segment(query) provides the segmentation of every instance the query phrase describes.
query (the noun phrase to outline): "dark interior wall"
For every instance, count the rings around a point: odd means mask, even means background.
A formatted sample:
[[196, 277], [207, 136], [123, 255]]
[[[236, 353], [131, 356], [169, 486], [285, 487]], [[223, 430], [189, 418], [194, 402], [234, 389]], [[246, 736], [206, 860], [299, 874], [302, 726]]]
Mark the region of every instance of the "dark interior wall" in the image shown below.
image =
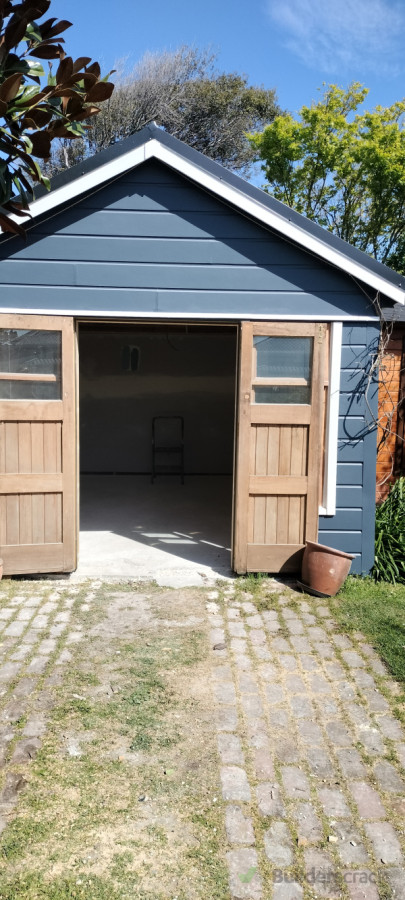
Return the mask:
[[[153, 415], [182, 415], [185, 423], [185, 473], [232, 473], [233, 454], [236, 348], [236, 328], [209, 328], [171, 326], [81, 326], [79, 333], [80, 375], [80, 463], [82, 471], [150, 472], [151, 468], [151, 429]], [[138, 371], [125, 371], [124, 365], [128, 362], [124, 347], [136, 347], [139, 353]]]

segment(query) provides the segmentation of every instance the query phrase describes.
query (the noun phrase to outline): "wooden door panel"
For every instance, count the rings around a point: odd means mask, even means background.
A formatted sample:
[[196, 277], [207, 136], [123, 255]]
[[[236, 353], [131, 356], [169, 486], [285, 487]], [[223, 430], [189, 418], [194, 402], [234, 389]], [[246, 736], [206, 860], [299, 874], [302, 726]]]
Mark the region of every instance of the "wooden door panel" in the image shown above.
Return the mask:
[[[258, 571], [273, 572], [298, 570], [305, 541], [317, 539], [319, 485], [321, 474], [321, 449], [324, 382], [323, 372], [325, 327], [320, 325], [243, 323], [240, 359], [239, 404], [235, 514], [234, 567], [237, 572]], [[287, 362], [281, 361], [281, 376], [272, 373], [268, 378], [262, 368], [273, 367], [272, 350], [277, 344], [272, 343], [263, 362], [258, 367], [259, 345], [266, 337], [291, 339], [304, 337], [307, 375], [292, 373], [291, 377], [284, 370], [294, 356], [295, 345], [290, 343]], [[289, 402], [277, 402], [288, 395]]]
[[[28, 357], [27, 366], [34, 365], [34, 373], [4, 372], [4, 353], [0, 381], [0, 390], [4, 382], [20, 383], [15, 392], [20, 397], [24, 392], [21, 382], [37, 383], [54, 382], [60, 377], [60, 396], [53, 399], [0, 399], [0, 555], [4, 559], [4, 574], [21, 574], [72, 571], [76, 564], [75, 501], [76, 493], [75, 452], [74, 343], [73, 320], [65, 317], [11, 316], [0, 315], [0, 339], [8, 340], [5, 329], [16, 331], [11, 340], [16, 341], [15, 334], [21, 334], [28, 346], [34, 361]], [[35, 345], [36, 335], [44, 335], [48, 332], [59, 332], [61, 349], [60, 376], [38, 372], [42, 365], [41, 344]], [[49, 366], [49, 361], [45, 357], [43, 367]], [[50, 334], [44, 342], [54, 339]], [[18, 351], [14, 354], [19, 363]]]

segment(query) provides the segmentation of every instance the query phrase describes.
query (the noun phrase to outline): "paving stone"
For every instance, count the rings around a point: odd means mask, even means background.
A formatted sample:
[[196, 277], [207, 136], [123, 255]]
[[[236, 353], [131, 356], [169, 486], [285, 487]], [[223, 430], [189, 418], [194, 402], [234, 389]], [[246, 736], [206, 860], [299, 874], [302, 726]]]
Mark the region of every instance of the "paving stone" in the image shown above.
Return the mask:
[[30, 628], [38, 630], [44, 629], [48, 623], [48, 616], [40, 613], [34, 618], [30, 624]]
[[303, 625], [301, 621], [297, 619], [297, 620], [286, 621], [286, 626], [288, 630], [291, 635], [301, 635], [304, 633], [304, 629]]
[[241, 603], [242, 610], [243, 609], [246, 614], [253, 614], [257, 613], [257, 609], [255, 605], [251, 602], [246, 600]]
[[299, 768], [291, 766], [284, 766], [281, 771], [283, 784], [286, 795], [291, 799], [310, 799], [310, 792], [308, 780], [306, 776]]
[[363, 695], [367, 700], [371, 711], [376, 712], [388, 712], [390, 707], [388, 703], [383, 696], [378, 690], [364, 690]]
[[231, 764], [242, 766], [244, 765], [244, 756], [241, 745], [240, 738], [232, 733], [228, 733], [222, 732], [217, 735], [218, 747], [222, 763], [226, 765]]
[[348, 703], [345, 708], [353, 723], [357, 728], [370, 728], [374, 726], [367, 711], [364, 707], [357, 703]]
[[325, 694], [325, 693], [330, 694], [331, 692], [331, 686], [329, 682], [321, 675], [317, 674], [312, 674], [310, 677], [310, 685], [311, 689], [314, 693]]
[[355, 748], [345, 748], [337, 750], [337, 754], [342, 771], [346, 778], [361, 778], [366, 775], [366, 771], [364, 765], [358, 752]]
[[325, 642], [321, 642], [316, 645], [316, 650], [319, 655], [322, 659], [326, 659], [326, 660], [334, 658], [334, 650], [333, 646], [329, 643]]
[[238, 638], [242, 638], [246, 637], [246, 630], [242, 621], [229, 621], [228, 626], [229, 634], [233, 637]]
[[0, 622], [5, 621], [9, 619], [14, 614], [15, 610], [11, 607], [3, 607], [0, 611]]
[[217, 730], [223, 732], [221, 731], [230, 732], [235, 731], [237, 727], [237, 716], [235, 708], [224, 708], [218, 710], [216, 716], [217, 726]]
[[349, 650], [353, 649], [353, 645], [347, 636], [339, 633], [334, 635], [333, 640], [335, 644], [339, 649], [344, 650]]
[[287, 711], [283, 708], [273, 707], [270, 713], [270, 724], [272, 729], [277, 728], [286, 728], [289, 723], [289, 716]]
[[[231, 620], [239, 619], [240, 617], [240, 610], [234, 606], [229, 606], [226, 611], [228, 619], [233, 619]], [[218, 609], [219, 612], [219, 606], [216, 604], [212, 604], [210, 605], [215, 605], [217, 611]], [[207, 606], [208, 608], [208, 603]]]
[[260, 615], [256, 613], [247, 617], [245, 621], [249, 628], [257, 629], [261, 629], [263, 625], [263, 623], [262, 619]]
[[266, 610], [262, 612], [262, 617], [264, 621], [270, 621], [274, 620], [278, 621], [278, 612], [275, 610]]
[[398, 756], [399, 761], [402, 767], [405, 768], [405, 743], [397, 744], [395, 749]]
[[299, 620], [296, 611], [288, 607], [286, 607], [283, 611], [283, 617], [288, 620]]
[[365, 830], [373, 846], [375, 855], [378, 862], [382, 862], [385, 864], [396, 864], [402, 862], [402, 855], [400, 845], [395, 831], [391, 824], [387, 822], [374, 822], [372, 823], [365, 823]]
[[19, 661], [24, 659], [31, 651], [31, 645], [21, 644], [14, 651], [11, 656], [11, 660], [15, 661]]
[[246, 655], [241, 653], [234, 654], [234, 662], [238, 670], [247, 671], [252, 668], [252, 663], [250, 658]]
[[48, 657], [44, 656], [39, 657], [34, 657], [28, 665], [27, 670], [28, 673], [41, 674], [44, 672], [46, 667], [48, 663]]
[[371, 871], [363, 870], [345, 870], [343, 874], [343, 879], [346, 885], [350, 900], [379, 900], [379, 895], [374, 875]]
[[291, 648], [289, 642], [285, 638], [281, 637], [276, 637], [271, 640], [271, 645], [272, 649], [278, 653], [291, 653]]
[[353, 650], [342, 650], [342, 657], [350, 668], [356, 669], [357, 668], [365, 668], [365, 663], [364, 659], [360, 655], [360, 654]]
[[276, 667], [270, 663], [264, 663], [258, 667], [258, 673], [259, 677], [260, 677], [266, 681], [272, 682], [276, 680], [278, 675]]
[[286, 824], [281, 821], [274, 821], [268, 830], [264, 832], [264, 847], [266, 855], [273, 865], [278, 866], [283, 866], [287, 867], [291, 865], [293, 861], [293, 851], [291, 838], [289, 830]]
[[384, 819], [387, 815], [378, 793], [366, 782], [360, 782], [352, 781], [348, 785], [358, 809], [361, 819]]
[[340, 709], [336, 703], [327, 695], [323, 695], [322, 699], [318, 698], [319, 713], [323, 718], [328, 719], [340, 715]]
[[384, 743], [377, 729], [371, 729], [369, 730], [360, 730], [358, 734], [358, 738], [360, 742], [364, 747], [368, 754], [379, 755], [385, 753]]
[[312, 613], [304, 612], [302, 616], [303, 621], [308, 625], [316, 625], [316, 618]]
[[292, 696], [290, 700], [292, 710], [293, 714], [296, 719], [303, 718], [308, 719], [314, 717], [314, 710], [313, 706], [309, 700], [305, 697], [299, 696]]
[[[227, 852], [227, 859], [230, 876], [230, 893], [233, 900], [261, 900], [262, 894], [262, 884], [258, 869], [258, 863], [256, 851], [252, 848], [242, 848]], [[252, 873], [252, 877], [248, 878], [250, 873]], [[246, 877], [246, 881], [242, 880]]]
[[50, 654], [54, 652], [56, 648], [56, 640], [49, 638], [42, 641], [37, 648], [37, 652], [40, 654]]
[[313, 774], [321, 778], [326, 778], [330, 776], [331, 771], [333, 771], [333, 764], [329, 755], [323, 748], [317, 747], [308, 747], [306, 753], [308, 762]]
[[232, 637], [230, 641], [230, 646], [232, 650], [236, 653], [246, 653], [247, 649], [247, 640], [243, 638], [238, 638]]
[[361, 835], [351, 821], [341, 819], [340, 821], [333, 824], [332, 832], [338, 837], [336, 849], [344, 865], [365, 864], [369, 862], [369, 858], [363, 843]]
[[321, 642], [327, 639], [327, 635], [323, 628], [315, 625], [310, 625], [307, 630], [308, 635], [313, 643]]
[[241, 701], [242, 707], [246, 716], [250, 718], [257, 718], [263, 715], [263, 708], [261, 700], [258, 695], [250, 694], [241, 694]]
[[61, 665], [71, 661], [72, 657], [72, 655], [69, 650], [68, 651], [65, 647], [61, 652], [55, 664], [57, 665]]
[[305, 744], [316, 745], [322, 745], [323, 741], [322, 733], [320, 727], [314, 722], [303, 720], [296, 723], [302, 740]]
[[273, 735], [273, 739], [275, 744], [274, 753], [278, 760], [283, 763], [292, 764], [300, 762], [300, 751], [295, 737], [292, 733], [288, 734], [287, 728], [282, 731]]
[[66, 610], [62, 610], [56, 614], [54, 621], [54, 623], [67, 623], [70, 621], [71, 615], [70, 611]]
[[284, 872], [276, 870], [273, 874], [273, 900], [302, 900], [303, 896], [303, 889], [297, 882], [293, 882], [289, 880], [282, 880]]
[[292, 694], [301, 693], [306, 693], [306, 686], [302, 678], [299, 675], [294, 674], [290, 675], [287, 675], [285, 681], [287, 688]]
[[320, 800], [326, 816], [330, 818], [350, 818], [350, 812], [343, 794], [341, 791], [335, 789], [325, 788], [321, 788], [318, 792]]
[[[56, 638], [60, 636], [65, 630], [67, 626], [63, 623], [59, 623], [61, 624], [52, 625], [49, 631], [49, 634], [50, 638]], [[83, 610], [83, 605], [82, 608]]]
[[210, 633], [210, 642], [213, 649], [216, 645], [225, 643], [225, 633], [224, 629], [218, 628], [211, 628]]
[[227, 801], [249, 802], [251, 798], [251, 793], [245, 770], [237, 766], [223, 766], [220, 771], [223, 799]]
[[6, 662], [0, 669], [0, 682], [10, 682], [15, 678], [19, 671], [21, 667], [21, 663], [17, 661], [15, 662]]
[[298, 839], [303, 838], [309, 842], [316, 844], [322, 839], [323, 835], [322, 825], [312, 804], [304, 801], [296, 804], [291, 810], [291, 814], [296, 824], [297, 834]]
[[14, 700], [6, 704], [6, 705], [2, 710], [0, 714], [1, 721], [11, 724], [15, 724], [19, 722], [25, 714], [27, 706], [27, 704], [21, 701]]
[[300, 662], [303, 669], [307, 672], [312, 672], [320, 667], [318, 663], [314, 656], [308, 655], [300, 655]]
[[216, 681], [229, 681], [232, 677], [232, 672], [231, 668], [229, 664], [225, 664], [217, 666], [213, 669], [213, 679]]
[[340, 681], [347, 681], [347, 676], [343, 668], [339, 663], [335, 662], [325, 662], [325, 669], [330, 679], [333, 683]]
[[374, 774], [382, 790], [389, 792], [401, 794], [405, 794], [405, 783], [398, 774], [395, 768], [388, 761], [383, 760], [374, 766]]
[[355, 677], [355, 682], [357, 687], [376, 689], [376, 685], [374, 680], [372, 676], [368, 673], [362, 670], [356, 670]]
[[251, 644], [255, 647], [260, 647], [266, 645], [266, 636], [263, 630], [256, 629], [252, 629], [249, 633], [249, 637]]
[[339, 720], [333, 720], [326, 723], [326, 731], [332, 744], [339, 747], [347, 747], [352, 746], [353, 742], [343, 722]]
[[265, 721], [260, 719], [247, 719], [247, 737], [249, 746], [255, 749], [269, 749], [269, 738]]
[[270, 753], [267, 749], [262, 748], [254, 751], [253, 763], [256, 779], [259, 781], [267, 781], [275, 779], [275, 774], [273, 762]]
[[329, 617], [330, 615], [330, 610], [325, 606], [320, 605], [322, 606], [317, 606], [317, 615], [321, 617]]
[[348, 702], [356, 699], [357, 696], [354, 687], [348, 682], [340, 682], [334, 686], [343, 702]]
[[283, 817], [284, 815], [284, 808], [280, 793], [280, 788], [275, 783], [267, 782], [258, 785], [256, 789], [258, 808], [260, 815], [264, 816]]
[[38, 596], [34, 597], [28, 597], [30, 598], [24, 600], [24, 604], [25, 606], [30, 608], [34, 608], [38, 607], [42, 599]]
[[267, 647], [259, 645], [252, 645], [252, 650], [254, 654], [259, 660], [264, 661], [271, 660], [272, 656], [270, 652]]
[[370, 668], [377, 674], [382, 676], [387, 675], [387, 669], [379, 658], [375, 659], [370, 659], [369, 664]]
[[377, 723], [383, 735], [391, 740], [400, 741], [403, 739], [404, 735], [399, 723], [393, 716], [378, 716], [376, 719], [376, 723]]
[[4, 630], [4, 635], [12, 637], [20, 637], [23, 633], [26, 626], [25, 622], [14, 621], [9, 624]]
[[231, 705], [236, 703], [236, 695], [234, 686], [232, 682], [217, 682], [214, 687], [214, 694], [217, 702]]
[[310, 609], [311, 609], [307, 601], [300, 601], [298, 604], [301, 611], [306, 613], [310, 613]]
[[305, 867], [305, 879], [307, 883], [311, 888], [315, 895], [326, 897], [340, 896], [340, 885], [336, 878], [336, 867], [331, 857], [324, 852], [316, 849], [309, 848], [304, 851]]
[[383, 877], [388, 883], [392, 892], [392, 900], [405, 900], [405, 870], [401, 868], [385, 868], [382, 872]]
[[270, 634], [275, 634], [280, 630], [281, 626], [278, 621], [272, 620], [270, 621], [265, 621], [265, 628], [269, 635]]
[[290, 671], [295, 671], [297, 667], [297, 663], [295, 658], [291, 655], [284, 654], [280, 654], [279, 659], [280, 664], [285, 670]]
[[37, 679], [30, 677], [24, 677], [17, 683], [13, 690], [13, 697], [19, 699], [29, 697], [34, 691], [36, 687], [37, 683]]
[[230, 805], [226, 807], [225, 818], [225, 824], [228, 841], [232, 844], [245, 844], [250, 845], [255, 843], [254, 833], [251, 819], [246, 817], [243, 813], [240, 807], [234, 805]]
[[207, 618], [210, 625], [215, 628], [219, 628], [223, 627], [224, 623], [223, 617], [217, 614], [211, 614], [213, 613], [209, 614], [208, 614]]
[[34, 613], [33, 609], [27, 608], [21, 608], [16, 616], [16, 620], [20, 621], [27, 622], [30, 620]]
[[256, 694], [258, 692], [258, 688], [256, 680], [250, 675], [240, 671], [238, 681], [240, 691], [244, 693], [252, 693]]
[[300, 653], [311, 653], [312, 649], [310, 643], [306, 637], [302, 636], [295, 636], [295, 635], [290, 638], [290, 642], [296, 651]]
[[11, 764], [19, 764], [27, 762], [35, 758], [36, 755], [41, 746], [40, 738], [30, 737], [22, 740], [17, 743], [11, 758]]

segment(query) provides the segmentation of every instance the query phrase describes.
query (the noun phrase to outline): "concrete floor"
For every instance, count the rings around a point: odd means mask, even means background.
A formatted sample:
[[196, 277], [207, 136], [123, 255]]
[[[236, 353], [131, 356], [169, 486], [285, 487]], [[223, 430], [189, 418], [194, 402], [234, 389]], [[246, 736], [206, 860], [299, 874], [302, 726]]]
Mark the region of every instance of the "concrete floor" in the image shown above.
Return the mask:
[[81, 475], [79, 562], [74, 578], [93, 577], [109, 577], [152, 578], [161, 585], [177, 587], [213, 583], [220, 577], [231, 577], [231, 530], [232, 478], [228, 476], [186, 476], [184, 485], [175, 477], [159, 477], [152, 486], [149, 476], [127, 476]]

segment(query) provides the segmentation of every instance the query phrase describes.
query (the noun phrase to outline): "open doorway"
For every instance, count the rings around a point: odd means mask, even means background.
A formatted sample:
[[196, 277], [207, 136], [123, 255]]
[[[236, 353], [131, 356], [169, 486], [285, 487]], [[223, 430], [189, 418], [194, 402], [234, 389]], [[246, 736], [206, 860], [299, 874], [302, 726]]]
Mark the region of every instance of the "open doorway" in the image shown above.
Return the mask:
[[[131, 323], [82, 323], [79, 327], [80, 514], [79, 571], [84, 575], [159, 577], [159, 572], [194, 569], [202, 578], [206, 573], [229, 574], [231, 562], [232, 500], [236, 374], [237, 326]], [[153, 450], [153, 426], [155, 431], [155, 454]], [[155, 477], [152, 483], [153, 459], [155, 463]]]

